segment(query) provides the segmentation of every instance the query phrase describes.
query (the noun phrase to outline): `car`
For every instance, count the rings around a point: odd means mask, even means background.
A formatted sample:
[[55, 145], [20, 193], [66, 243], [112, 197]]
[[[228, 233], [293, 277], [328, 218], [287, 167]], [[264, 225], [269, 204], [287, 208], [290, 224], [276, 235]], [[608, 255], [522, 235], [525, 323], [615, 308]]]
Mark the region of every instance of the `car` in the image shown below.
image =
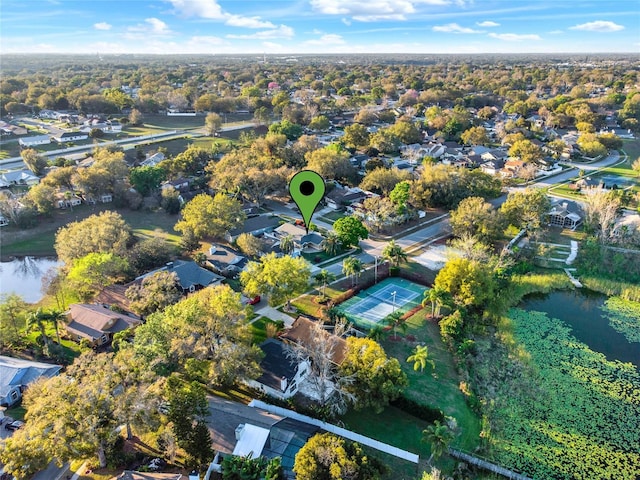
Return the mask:
[[247, 303], [247, 304], [251, 305], [255, 305], [261, 301], [261, 297], [258, 295], [253, 298], [248, 300]]
[[23, 427], [25, 424], [24, 422], [19, 420], [15, 420], [5, 425], [5, 429], [8, 430], [14, 431], [19, 429]]

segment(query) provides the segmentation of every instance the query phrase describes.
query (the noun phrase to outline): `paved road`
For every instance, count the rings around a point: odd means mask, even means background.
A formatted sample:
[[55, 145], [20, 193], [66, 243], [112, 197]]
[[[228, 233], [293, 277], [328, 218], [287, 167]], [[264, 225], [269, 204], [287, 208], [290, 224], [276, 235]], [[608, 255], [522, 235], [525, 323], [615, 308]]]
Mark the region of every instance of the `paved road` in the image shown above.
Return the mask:
[[586, 164], [571, 162], [566, 164], [574, 167], [564, 172], [547, 178], [541, 179], [532, 185], [533, 187], [540, 188], [547, 188], [554, 185], [566, 182], [575, 177], [578, 170], [591, 171], [597, 170], [606, 167], [610, 166], [620, 161], [620, 156], [618, 152], [614, 151], [610, 155], [603, 159], [594, 163]]

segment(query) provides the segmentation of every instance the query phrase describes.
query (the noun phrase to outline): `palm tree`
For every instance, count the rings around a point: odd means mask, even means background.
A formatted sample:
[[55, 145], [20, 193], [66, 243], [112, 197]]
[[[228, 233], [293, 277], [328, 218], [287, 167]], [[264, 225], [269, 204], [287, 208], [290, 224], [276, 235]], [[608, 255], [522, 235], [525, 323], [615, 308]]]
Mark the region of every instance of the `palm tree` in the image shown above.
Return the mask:
[[343, 261], [343, 267], [342, 272], [346, 275], [352, 277], [352, 285], [357, 285], [359, 275], [361, 274], [363, 266], [361, 260], [353, 256], [350, 256]]
[[293, 252], [294, 248], [294, 243], [293, 236], [289, 234], [283, 236], [280, 240], [280, 250], [285, 254], [290, 254]]
[[448, 292], [438, 287], [433, 288], [425, 291], [424, 294], [425, 298], [422, 303], [423, 306], [426, 306], [427, 302], [431, 304], [432, 310], [431, 317], [435, 318], [440, 315], [440, 308], [444, 305], [448, 305], [450, 298]]
[[407, 255], [404, 251], [401, 246], [395, 243], [395, 240], [391, 240], [384, 248], [382, 251], [382, 257], [392, 262], [397, 268], [401, 262], [407, 262]]
[[329, 232], [324, 239], [322, 243], [322, 248], [327, 254], [331, 256], [335, 256], [340, 250], [341, 243], [338, 236], [335, 232]]
[[427, 364], [431, 365], [432, 369], [435, 369], [435, 365], [433, 361], [428, 356], [428, 347], [425, 345], [419, 345], [414, 348], [412, 355], [409, 356], [406, 361], [409, 362], [414, 362], [414, 370], [417, 371], [418, 369], [422, 372]]
[[446, 424], [441, 424], [439, 420], [435, 420], [433, 425], [430, 425], [427, 429], [423, 430], [422, 442], [427, 442], [431, 444], [431, 454], [428, 460], [428, 464], [431, 465], [432, 460], [435, 458], [439, 458], [447, 449], [450, 442], [453, 438], [453, 433]]
[[49, 351], [49, 346], [50, 340], [46, 334], [45, 326], [47, 321], [47, 316], [40, 307], [35, 311], [30, 313], [27, 319], [27, 331], [30, 331], [36, 329], [40, 332], [44, 345], [44, 352], [48, 357]]
[[378, 342], [383, 339], [385, 333], [384, 329], [381, 325], [377, 325], [371, 329], [368, 334], [367, 337]]
[[335, 275], [331, 273], [324, 269], [314, 276], [318, 284], [323, 286], [322, 287], [321, 293], [324, 298], [325, 295], [327, 283], [331, 282], [331, 281], [335, 280]]
[[57, 310], [50, 310], [48, 314], [44, 314], [45, 320], [53, 324], [55, 329], [56, 337], [58, 345], [60, 345], [59, 322], [65, 320], [66, 316], [64, 312]]
[[404, 315], [400, 311], [396, 311], [386, 317], [384, 321], [392, 328], [393, 335], [396, 340], [397, 338], [396, 328], [399, 326], [403, 333], [406, 333], [408, 327], [405, 321], [400, 318]]

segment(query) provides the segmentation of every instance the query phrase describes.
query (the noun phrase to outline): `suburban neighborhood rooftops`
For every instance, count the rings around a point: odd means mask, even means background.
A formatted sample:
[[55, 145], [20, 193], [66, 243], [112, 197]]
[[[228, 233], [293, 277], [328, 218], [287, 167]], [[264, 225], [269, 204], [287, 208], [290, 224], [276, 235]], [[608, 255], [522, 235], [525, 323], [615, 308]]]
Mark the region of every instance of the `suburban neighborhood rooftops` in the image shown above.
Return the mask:
[[62, 367], [57, 365], [27, 360], [6, 356], [0, 356], [0, 398], [6, 396], [13, 387], [27, 385], [43, 376], [50, 377], [54, 376], [59, 372]]
[[288, 382], [294, 378], [297, 372], [297, 363], [292, 359], [287, 356], [286, 347], [282, 342], [272, 339], [268, 339], [259, 346], [265, 355], [260, 364], [263, 373], [256, 381], [277, 390], [281, 389], [281, 379], [286, 378]]
[[258, 232], [262, 233], [267, 230], [272, 229], [278, 226], [281, 220], [278, 216], [261, 215], [254, 217], [248, 218], [243, 225], [229, 232], [232, 237], [238, 236], [243, 233], [251, 233]]
[[93, 340], [96, 340], [106, 333], [114, 333], [131, 328], [141, 323], [141, 320], [135, 316], [122, 314], [111, 310], [103, 305], [81, 304], [71, 304], [69, 311], [71, 321], [67, 326], [67, 330], [76, 335]]
[[[280, 338], [299, 344], [311, 344], [314, 342], [315, 332], [313, 328], [315, 321], [303, 316], [298, 316], [292, 325]], [[347, 347], [346, 340], [330, 333], [323, 329], [323, 335], [330, 337], [330, 341], [333, 343], [332, 356], [332, 362], [338, 365], [342, 364], [347, 354]]]

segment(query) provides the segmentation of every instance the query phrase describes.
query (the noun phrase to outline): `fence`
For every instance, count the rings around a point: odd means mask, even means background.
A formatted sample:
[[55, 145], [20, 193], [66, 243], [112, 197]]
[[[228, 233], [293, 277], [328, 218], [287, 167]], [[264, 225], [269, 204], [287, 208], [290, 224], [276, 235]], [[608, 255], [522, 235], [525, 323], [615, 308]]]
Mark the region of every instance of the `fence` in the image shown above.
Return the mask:
[[517, 480], [532, 480], [530, 478], [512, 471], [508, 469], [492, 463], [483, 459], [449, 448], [448, 452], [452, 457], [457, 458], [471, 464], [498, 474], [510, 479]]
[[262, 409], [279, 416], [287, 417], [309, 424], [314, 425], [326, 431], [370, 447], [383, 452], [417, 464], [420, 460], [418, 455], [398, 448], [378, 441], [323, 421], [280, 407], [268, 404], [259, 400], [253, 399], [249, 404], [249, 406]]

